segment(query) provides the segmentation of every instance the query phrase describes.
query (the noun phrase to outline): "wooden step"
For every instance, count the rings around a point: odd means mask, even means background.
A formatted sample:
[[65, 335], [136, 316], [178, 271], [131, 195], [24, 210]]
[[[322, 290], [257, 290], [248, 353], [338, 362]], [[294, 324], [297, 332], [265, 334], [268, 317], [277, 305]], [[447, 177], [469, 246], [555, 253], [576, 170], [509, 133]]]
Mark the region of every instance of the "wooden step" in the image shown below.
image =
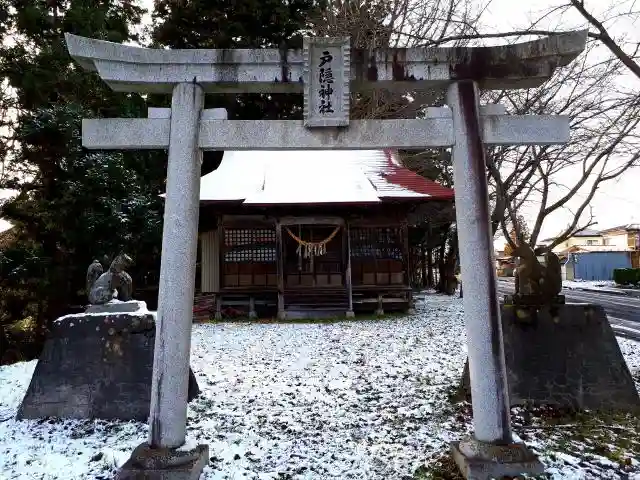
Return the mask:
[[314, 319], [331, 318], [333, 317], [338, 318], [346, 316], [346, 308], [325, 307], [327, 308], [286, 308], [286, 317], [289, 319]]
[[286, 311], [298, 312], [302, 315], [311, 312], [310, 316], [321, 316], [331, 316], [337, 312], [346, 312], [349, 303], [347, 290], [343, 287], [317, 287], [313, 288], [287, 288], [284, 292], [284, 305]]

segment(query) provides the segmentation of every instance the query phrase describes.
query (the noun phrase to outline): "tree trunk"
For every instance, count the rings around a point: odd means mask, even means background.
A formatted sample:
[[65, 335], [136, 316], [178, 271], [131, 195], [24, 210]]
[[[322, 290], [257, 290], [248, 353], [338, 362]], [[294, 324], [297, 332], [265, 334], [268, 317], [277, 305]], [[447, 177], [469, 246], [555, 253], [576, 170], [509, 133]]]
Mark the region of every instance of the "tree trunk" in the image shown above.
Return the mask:
[[4, 364], [5, 360], [5, 355], [9, 348], [9, 343], [6, 337], [4, 330], [4, 326], [0, 323], [0, 365]]
[[442, 278], [441, 282], [443, 286], [443, 293], [449, 295], [453, 295], [457, 287], [457, 280], [455, 276], [455, 270], [457, 258], [457, 244], [455, 241], [449, 250], [443, 263], [444, 268], [442, 272]]
[[427, 251], [427, 257], [426, 259], [427, 265], [426, 288], [430, 289], [434, 287], [433, 252], [433, 249], [429, 248]]
[[428, 288], [427, 279], [427, 267], [426, 262], [427, 262], [425, 245], [423, 243], [420, 247], [421, 276], [421, 280], [420, 284], [423, 289]]
[[446, 277], [447, 279], [446, 270], [446, 243], [443, 243], [439, 249], [438, 254], [438, 267], [439, 277], [438, 282], [437, 291], [441, 293], [446, 293]]

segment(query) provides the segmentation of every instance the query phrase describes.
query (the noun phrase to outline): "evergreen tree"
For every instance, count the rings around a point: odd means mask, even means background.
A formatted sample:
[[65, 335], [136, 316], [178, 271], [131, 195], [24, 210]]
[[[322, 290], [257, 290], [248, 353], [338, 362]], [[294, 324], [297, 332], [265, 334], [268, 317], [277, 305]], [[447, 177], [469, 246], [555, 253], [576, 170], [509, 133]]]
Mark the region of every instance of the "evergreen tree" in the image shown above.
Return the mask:
[[115, 255], [123, 249], [135, 257], [138, 270], [146, 271], [158, 267], [162, 204], [158, 195], [162, 193], [165, 167], [162, 155], [136, 152], [124, 153], [88, 152], [81, 147], [80, 118], [87, 117], [143, 116], [147, 103], [139, 96], [114, 92], [93, 73], [87, 72], [75, 65], [68, 53], [64, 41], [64, 32], [117, 42], [140, 41], [136, 32], [144, 10], [133, 1], [105, 0], [0, 0], [0, 32], [12, 36], [0, 52], [0, 77], [10, 88], [17, 110], [14, 127], [18, 148], [8, 153], [9, 174], [0, 187], [18, 189], [18, 197], [4, 206], [2, 214], [17, 224], [17, 239], [0, 253], [0, 321], [16, 321], [16, 315], [33, 314], [41, 327], [67, 311], [71, 305], [80, 303], [86, 268], [95, 256]]
[[[302, 48], [302, 32], [309, 27], [310, 19], [317, 15], [324, 0], [187, 0], [180, 2], [169, 0], [155, 0], [154, 21], [152, 35], [154, 46], [177, 48], [215, 48], [219, 49], [242, 48]], [[205, 99], [205, 108], [226, 108], [230, 119], [302, 119], [303, 108], [301, 95], [283, 94], [242, 94], [238, 95], [208, 95]], [[204, 152], [202, 174], [206, 174], [219, 166], [223, 152]], [[170, 101], [167, 97], [152, 96], [149, 100], [152, 105], [168, 106]]]
[[[94, 256], [114, 255], [124, 250], [133, 255], [137, 264], [132, 273], [158, 271], [162, 204], [158, 196], [164, 189], [166, 153], [121, 153], [89, 152], [80, 147], [80, 119], [84, 117], [144, 116], [147, 104], [169, 106], [169, 97], [152, 96], [146, 101], [140, 96], [113, 92], [97, 76], [78, 67], [67, 54], [64, 32], [121, 43], [142, 41], [138, 35], [143, 10], [135, 0], [0, 0], [0, 37], [12, 39], [0, 46], [0, 81], [7, 85], [18, 114], [13, 127], [18, 148], [7, 153], [10, 175], [2, 180], [1, 188], [18, 188], [19, 196], [4, 206], [3, 214], [16, 224], [18, 233], [14, 242], [0, 252], [0, 325], [31, 313], [41, 327], [67, 311], [70, 306], [79, 301], [86, 268]], [[264, 47], [299, 48], [310, 16], [317, 14], [317, 0], [241, 0], [209, 1], [201, 0], [177, 2], [158, 0], [154, 13], [153, 46], [179, 48], [260, 48]], [[251, 119], [266, 118], [299, 119], [302, 115], [301, 95], [254, 95], [207, 96], [207, 107], [227, 107], [231, 118]]]
[[[180, 2], [169, 0], [157, 0], [155, 4], [153, 36], [154, 43], [159, 46], [175, 48], [302, 48], [302, 32], [309, 27], [309, 19], [316, 15], [322, 5], [319, 0], [187, 0]], [[206, 108], [217, 107], [227, 108], [230, 119], [302, 119], [302, 96], [287, 94], [245, 94], [241, 95], [208, 95]]]

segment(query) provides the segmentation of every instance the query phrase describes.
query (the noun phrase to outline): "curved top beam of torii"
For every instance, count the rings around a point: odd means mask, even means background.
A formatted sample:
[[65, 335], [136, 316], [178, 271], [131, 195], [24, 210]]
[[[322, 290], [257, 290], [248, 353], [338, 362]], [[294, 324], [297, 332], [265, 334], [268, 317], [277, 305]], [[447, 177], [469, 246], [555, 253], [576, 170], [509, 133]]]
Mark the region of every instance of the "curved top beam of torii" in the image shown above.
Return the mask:
[[[98, 72], [102, 79], [116, 91], [131, 92], [170, 93], [176, 83], [197, 81], [206, 92], [303, 92], [304, 50], [254, 49], [196, 49], [170, 50], [142, 48], [66, 34], [66, 42], [71, 56], [85, 69]], [[460, 79], [474, 79], [482, 89], [512, 89], [538, 87], [550, 78], [556, 68], [568, 64], [584, 50], [587, 38], [587, 30], [559, 34], [528, 42], [509, 45], [486, 47], [423, 48], [363, 50], [350, 49], [350, 91], [379, 87], [407, 89], [436, 88]]]

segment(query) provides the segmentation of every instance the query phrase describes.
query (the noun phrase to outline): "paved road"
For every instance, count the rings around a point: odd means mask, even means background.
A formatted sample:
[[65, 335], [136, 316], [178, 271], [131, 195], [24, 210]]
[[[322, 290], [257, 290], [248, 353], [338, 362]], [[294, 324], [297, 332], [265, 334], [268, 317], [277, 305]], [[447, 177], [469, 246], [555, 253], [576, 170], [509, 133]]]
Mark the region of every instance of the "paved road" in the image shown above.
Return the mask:
[[[563, 289], [562, 294], [565, 295], [567, 302], [576, 303], [592, 303], [602, 305], [605, 310], [612, 325], [619, 328], [614, 328], [618, 334], [640, 340], [640, 298], [628, 296], [569, 289]], [[499, 279], [498, 284], [498, 291], [501, 297], [506, 294], [510, 294], [514, 293], [514, 284], [512, 280]]]

